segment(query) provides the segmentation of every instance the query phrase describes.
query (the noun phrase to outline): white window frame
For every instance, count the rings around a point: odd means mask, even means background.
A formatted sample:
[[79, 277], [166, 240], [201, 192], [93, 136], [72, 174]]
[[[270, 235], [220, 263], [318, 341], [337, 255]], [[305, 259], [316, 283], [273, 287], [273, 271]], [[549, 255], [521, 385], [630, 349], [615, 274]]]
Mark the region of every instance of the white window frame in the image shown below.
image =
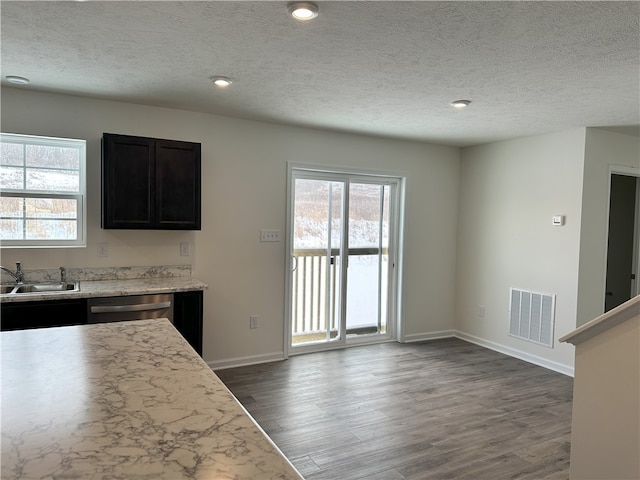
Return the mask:
[[77, 217], [77, 238], [60, 240], [51, 239], [39, 240], [30, 239], [8, 240], [1, 240], [1, 248], [55, 248], [86, 247], [86, 144], [86, 140], [5, 133], [0, 133], [0, 143], [16, 143], [24, 145], [42, 145], [60, 147], [75, 148], [79, 149], [79, 192], [29, 190], [25, 188], [21, 189], [0, 189], [1, 197], [76, 199], [78, 208]]

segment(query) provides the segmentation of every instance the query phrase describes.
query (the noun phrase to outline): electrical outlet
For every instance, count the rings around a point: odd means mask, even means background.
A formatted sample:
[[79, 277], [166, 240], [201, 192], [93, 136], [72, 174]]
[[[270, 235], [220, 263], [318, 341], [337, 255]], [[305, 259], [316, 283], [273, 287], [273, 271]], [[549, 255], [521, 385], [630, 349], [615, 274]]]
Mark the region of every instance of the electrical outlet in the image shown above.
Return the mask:
[[260, 241], [263, 242], [279, 242], [280, 240], [280, 230], [261, 230], [260, 233]]
[[250, 326], [249, 324], [250, 329], [257, 329], [258, 327], [258, 319], [259, 317], [255, 315], [251, 315], [253, 316], [250, 316]]
[[484, 317], [485, 315], [485, 306], [483, 305], [479, 305], [478, 308], [478, 316], [480, 317]]
[[189, 256], [190, 254], [190, 243], [188, 242], [181, 242], [180, 245], [180, 255], [183, 256]]
[[97, 257], [108, 257], [108, 242], [99, 242], [97, 245]]

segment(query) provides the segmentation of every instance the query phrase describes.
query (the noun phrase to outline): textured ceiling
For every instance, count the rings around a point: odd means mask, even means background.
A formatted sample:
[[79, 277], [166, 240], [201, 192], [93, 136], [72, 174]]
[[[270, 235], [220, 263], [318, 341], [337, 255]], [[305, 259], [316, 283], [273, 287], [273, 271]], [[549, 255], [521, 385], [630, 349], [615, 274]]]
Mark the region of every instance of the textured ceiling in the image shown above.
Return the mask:
[[[0, 3], [2, 85], [6, 74], [29, 77], [32, 84], [21, 88], [103, 98], [283, 123], [465, 146], [508, 138], [584, 126], [636, 126], [640, 124], [640, 2], [439, 2], [359, 1], [318, 2], [321, 14], [313, 22], [300, 23], [287, 16], [287, 2], [261, 1], [120, 2], [116, 1], [46, 2], [5, 0]], [[214, 90], [209, 77], [223, 74], [236, 80], [230, 89]], [[454, 110], [448, 103], [460, 98], [473, 100], [466, 110]]]

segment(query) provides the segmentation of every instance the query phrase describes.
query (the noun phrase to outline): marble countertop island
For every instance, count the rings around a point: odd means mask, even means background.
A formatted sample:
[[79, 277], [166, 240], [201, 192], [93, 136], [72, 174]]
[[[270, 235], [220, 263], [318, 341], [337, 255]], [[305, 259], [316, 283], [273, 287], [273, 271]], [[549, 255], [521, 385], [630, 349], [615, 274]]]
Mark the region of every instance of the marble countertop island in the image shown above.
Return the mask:
[[0, 334], [2, 354], [2, 413], [1, 478], [6, 479], [181, 479], [236, 480], [302, 479], [300, 475], [237, 401], [224, 385], [167, 320], [161, 319], [5, 332]]

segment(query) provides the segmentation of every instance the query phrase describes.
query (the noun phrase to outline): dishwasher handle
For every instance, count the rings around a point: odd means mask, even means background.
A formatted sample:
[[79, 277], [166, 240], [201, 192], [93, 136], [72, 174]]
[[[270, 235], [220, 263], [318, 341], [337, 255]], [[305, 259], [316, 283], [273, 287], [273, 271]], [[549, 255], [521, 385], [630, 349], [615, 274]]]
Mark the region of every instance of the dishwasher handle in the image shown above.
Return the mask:
[[128, 312], [133, 312], [155, 310], [165, 309], [171, 307], [171, 302], [169, 301], [163, 302], [142, 304], [126, 305], [93, 305], [89, 308], [91, 313], [105, 313]]

